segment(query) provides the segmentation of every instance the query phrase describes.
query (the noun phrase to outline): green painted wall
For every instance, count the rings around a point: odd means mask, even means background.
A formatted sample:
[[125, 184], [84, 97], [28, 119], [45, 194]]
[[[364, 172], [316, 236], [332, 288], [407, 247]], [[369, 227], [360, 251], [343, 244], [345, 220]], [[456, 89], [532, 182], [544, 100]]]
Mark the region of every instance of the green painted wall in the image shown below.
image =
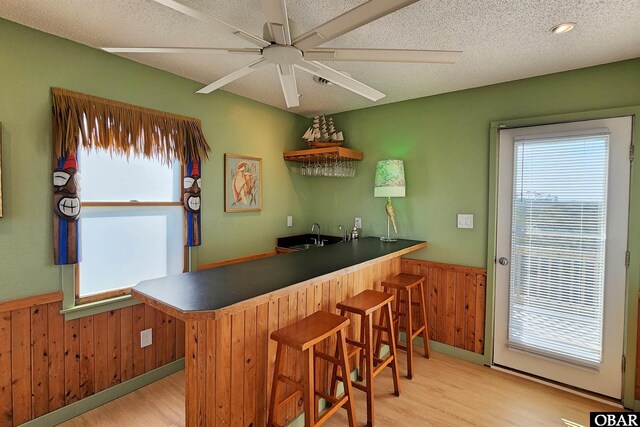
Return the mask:
[[[640, 59], [627, 61], [412, 100], [342, 113], [334, 116], [338, 128], [344, 131], [347, 146], [364, 152], [365, 160], [359, 165], [358, 176], [353, 179], [306, 177], [304, 181], [296, 181], [299, 193], [311, 196], [305, 205], [307, 221], [320, 223], [323, 229], [337, 233], [338, 224], [353, 226], [353, 217], [363, 217], [363, 235], [379, 235], [386, 232], [385, 200], [373, 198], [373, 180], [376, 160], [395, 158], [406, 160], [407, 198], [393, 200], [399, 223], [399, 236], [430, 241], [430, 247], [411, 255], [421, 259], [481, 267], [486, 265], [489, 176], [489, 149], [490, 125], [492, 121], [594, 110], [640, 104]], [[456, 229], [456, 213], [474, 213], [474, 229]]]
[[[43, 293], [60, 289], [60, 268], [53, 265], [52, 242], [51, 172], [52, 168], [50, 87], [55, 86], [152, 108], [200, 118], [213, 153], [203, 169], [203, 245], [195, 252], [198, 263], [206, 262], [273, 250], [275, 237], [306, 229], [302, 216], [302, 201], [293, 188], [301, 177], [290, 175], [282, 159], [282, 151], [293, 148], [307, 121], [302, 117], [222, 91], [209, 95], [194, 94], [201, 84], [109, 54], [0, 19], [0, 121], [3, 125], [3, 180], [4, 218], [0, 219], [0, 301]], [[263, 212], [248, 214], [225, 214], [223, 210], [223, 157], [225, 152], [244, 154], [263, 158]], [[286, 228], [287, 214], [294, 215], [294, 229]]]

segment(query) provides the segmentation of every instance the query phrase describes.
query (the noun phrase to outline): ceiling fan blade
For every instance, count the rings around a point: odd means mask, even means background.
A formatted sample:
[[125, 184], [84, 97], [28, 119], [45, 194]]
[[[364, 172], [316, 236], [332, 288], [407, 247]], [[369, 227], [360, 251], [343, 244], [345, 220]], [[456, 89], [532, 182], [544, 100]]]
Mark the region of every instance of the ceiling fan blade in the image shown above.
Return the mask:
[[240, 29], [217, 18], [195, 9], [173, 0], [152, 0], [157, 3], [161, 4], [185, 15], [189, 16], [202, 22], [210, 23], [221, 24], [232, 30], [234, 34], [260, 47], [265, 47], [270, 45], [270, 43], [263, 39], [246, 32]]
[[386, 96], [386, 95], [340, 72], [318, 62], [317, 62], [303, 60], [295, 64], [295, 66], [305, 71], [330, 81], [335, 84], [360, 95], [374, 101], [376, 101]]
[[299, 106], [299, 98], [297, 89], [297, 85], [293, 65], [277, 65], [278, 73], [282, 89], [285, 99], [288, 108], [295, 107]]
[[378, 62], [394, 62], [417, 63], [434, 63], [451, 64], [456, 62], [463, 52], [458, 51], [417, 50], [391, 49], [345, 49], [323, 48], [317, 48], [304, 52], [304, 58], [308, 60], [319, 61], [355, 61]]
[[210, 54], [233, 54], [260, 55], [262, 54], [262, 50], [258, 48], [206, 48], [198, 47], [194, 48], [186, 47], [101, 47], [102, 50], [112, 53], [187, 53]]
[[260, 0], [263, 12], [265, 14], [270, 31], [273, 38], [277, 44], [286, 45], [291, 45], [291, 39], [288, 15], [285, 0]]
[[297, 37], [293, 41], [293, 45], [303, 51], [309, 50], [373, 21], [414, 3], [419, 0], [370, 0], [327, 22]]
[[210, 93], [221, 87], [238, 79], [249, 74], [265, 65], [269, 64], [261, 58], [257, 61], [227, 75], [228, 76], [223, 77], [201, 89], [197, 91], [197, 93], [206, 94]]

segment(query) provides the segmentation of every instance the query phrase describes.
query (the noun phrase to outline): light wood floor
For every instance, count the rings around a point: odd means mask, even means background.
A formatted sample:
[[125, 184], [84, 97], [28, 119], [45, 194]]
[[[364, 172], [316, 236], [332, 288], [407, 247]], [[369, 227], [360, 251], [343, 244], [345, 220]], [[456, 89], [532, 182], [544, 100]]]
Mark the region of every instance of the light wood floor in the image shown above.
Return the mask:
[[[415, 373], [412, 381], [401, 377], [401, 395], [398, 399], [391, 394], [393, 390], [390, 372], [381, 374], [376, 380], [375, 419], [377, 426], [542, 426], [563, 426], [568, 427], [589, 426], [589, 411], [617, 411], [615, 407], [604, 404], [544, 385], [435, 352], [429, 360], [419, 357], [414, 358]], [[139, 426], [184, 426], [184, 372], [182, 371], [69, 421], [62, 425], [69, 427], [100, 426], [128, 427]], [[358, 424], [363, 426], [366, 421], [366, 406], [363, 393], [355, 390]], [[346, 425], [346, 415], [344, 411], [340, 411], [324, 425], [336, 427]], [[405, 362], [401, 359], [401, 373], [405, 372]]]

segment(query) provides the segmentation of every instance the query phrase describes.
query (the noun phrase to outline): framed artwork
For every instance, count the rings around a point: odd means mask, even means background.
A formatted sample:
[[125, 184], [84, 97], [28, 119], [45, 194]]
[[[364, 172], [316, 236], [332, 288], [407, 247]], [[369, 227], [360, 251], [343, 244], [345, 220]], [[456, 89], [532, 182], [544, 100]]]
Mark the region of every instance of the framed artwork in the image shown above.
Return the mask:
[[243, 212], [260, 211], [262, 207], [262, 166], [260, 158], [246, 156], [226, 153], [225, 156], [225, 212]]

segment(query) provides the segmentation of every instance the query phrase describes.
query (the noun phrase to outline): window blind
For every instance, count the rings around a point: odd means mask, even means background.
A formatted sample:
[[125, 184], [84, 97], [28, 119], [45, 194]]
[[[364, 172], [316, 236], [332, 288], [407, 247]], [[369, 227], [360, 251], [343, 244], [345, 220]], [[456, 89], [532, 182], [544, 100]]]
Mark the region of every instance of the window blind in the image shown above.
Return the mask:
[[510, 288], [508, 338], [509, 347], [595, 368], [600, 364], [602, 353], [603, 307], [605, 259], [607, 187], [609, 137], [607, 132], [598, 130], [585, 135], [570, 135], [547, 137], [515, 138], [514, 155]]

